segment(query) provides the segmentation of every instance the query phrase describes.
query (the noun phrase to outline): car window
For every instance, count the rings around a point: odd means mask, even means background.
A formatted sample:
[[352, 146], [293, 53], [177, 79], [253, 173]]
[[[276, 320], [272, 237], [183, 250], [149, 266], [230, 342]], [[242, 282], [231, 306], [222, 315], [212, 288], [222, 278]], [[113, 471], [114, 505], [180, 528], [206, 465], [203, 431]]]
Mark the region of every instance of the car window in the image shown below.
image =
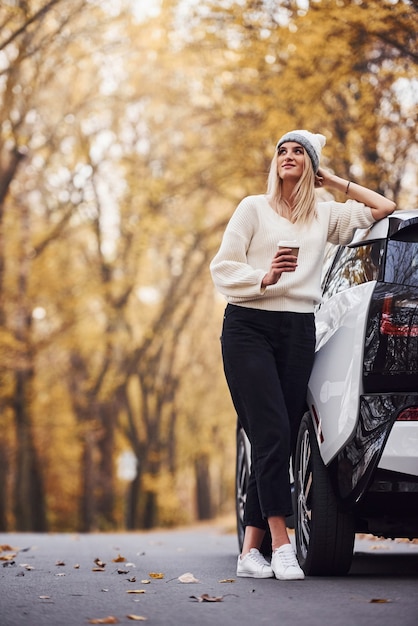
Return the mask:
[[418, 286], [418, 243], [393, 240], [388, 240], [384, 277], [385, 282]]
[[323, 297], [325, 300], [338, 293], [355, 285], [378, 279], [380, 264], [382, 256], [383, 242], [379, 240], [375, 242], [351, 248], [343, 246], [337, 254], [330, 271], [326, 277], [323, 292]]

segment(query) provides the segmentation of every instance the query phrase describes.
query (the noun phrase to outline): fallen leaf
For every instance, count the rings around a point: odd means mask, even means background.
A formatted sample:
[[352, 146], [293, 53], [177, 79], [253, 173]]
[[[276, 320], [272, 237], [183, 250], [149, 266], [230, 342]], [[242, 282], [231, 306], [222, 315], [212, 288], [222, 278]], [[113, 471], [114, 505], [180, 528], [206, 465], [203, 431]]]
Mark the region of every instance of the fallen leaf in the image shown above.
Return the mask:
[[58, 566], [65, 566], [65, 562], [60, 560], [56, 562], [55, 565]]
[[232, 583], [236, 582], [234, 578], [233, 580], [232, 578], [230, 579], [224, 579], [217, 581], [220, 583]]
[[197, 583], [200, 581], [199, 580], [195, 578], [193, 574], [188, 572], [178, 577], [178, 580], [182, 583]]
[[119, 568], [117, 570], [118, 575], [119, 574], [128, 574], [129, 572], [129, 570], [123, 570]]
[[46, 595], [43, 595], [39, 596], [39, 599], [50, 599], [50, 596]]
[[5, 561], [12, 561], [17, 555], [17, 553], [9, 553], [11, 554], [7, 554], [0, 556], [0, 560]]
[[103, 562], [98, 558], [97, 557], [94, 561], [94, 562], [98, 567], [103, 568], [106, 566], [106, 563]]
[[223, 596], [216, 597], [210, 596], [208, 595], [210, 594], [203, 594], [200, 596], [190, 596], [191, 599], [195, 599], [199, 602], [219, 602], [223, 601]]
[[88, 623], [93, 624], [117, 624], [120, 622], [119, 621], [116, 617], [112, 616], [108, 616], [104, 618], [102, 618], [90, 619]]
[[374, 598], [370, 600], [370, 603], [390, 603], [391, 601], [390, 599], [380, 598]]
[[162, 579], [164, 578], [164, 574], [162, 573], [151, 572], [150, 574], [149, 572], [149, 577], [155, 579]]
[[126, 558], [122, 556], [119, 554], [117, 558], [112, 559], [112, 562], [119, 563], [126, 562]]
[[145, 592], [146, 591], [141, 589], [139, 590], [127, 590], [126, 593], [131, 594], [144, 594]]
[[150, 584], [151, 581], [146, 579], [140, 581], [142, 582], [140, 583], [145, 584]]
[[[136, 577], [132, 577], [128, 579], [127, 578], [128, 582], [134, 583], [135, 581], [136, 583]], [[143, 582], [142, 580], [141, 582]]]
[[96, 567], [91, 569], [93, 570], [91, 571], [96, 572], [104, 572], [105, 570], [105, 568], [103, 567]]
[[75, 569], [79, 569], [80, 567], [80, 566], [78, 563], [74, 565], [73, 568]]
[[9, 561], [8, 561], [4, 563], [3, 564], [3, 568], [15, 566], [13, 565], [16, 565], [16, 562], [13, 560]]
[[59, 573], [55, 575], [57, 576], [55, 577], [63, 577], [67, 575], [64, 573]]
[[4, 544], [0, 545], [0, 552], [12, 551], [16, 550], [8, 544]]
[[146, 621], [147, 619], [146, 617], [133, 614], [132, 614], [125, 616], [129, 619], [135, 621]]

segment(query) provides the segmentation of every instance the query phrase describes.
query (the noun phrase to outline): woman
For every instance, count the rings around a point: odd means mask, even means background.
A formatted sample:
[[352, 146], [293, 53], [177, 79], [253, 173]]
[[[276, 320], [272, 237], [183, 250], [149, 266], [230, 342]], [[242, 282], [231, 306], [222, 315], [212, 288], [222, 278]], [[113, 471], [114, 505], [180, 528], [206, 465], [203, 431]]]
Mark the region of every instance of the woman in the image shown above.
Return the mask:
[[[314, 307], [321, 299], [320, 280], [326, 242], [348, 244], [355, 228], [364, 228], [394, 211], [396, 204], [377, 193], [319, 168], [320, 153], [326, 138], [302, 129], [284, 134], [277, 144], [268, 179], [267, 194], [248, 196], [240, 202], [226, 228], [220, 248], [210, 266], [214, 284], [227, 300], [221, 339], [225, 375], [238, 417], [251, 443], [252, 465], [245, 510], [245, 532], [242, 551], [237, 564], [237, 576], [291, 580], [304, 579], [304, 574], [298, 563], [286, 529], [285, 517], [293, 512], [289, 476], [289, 464], [304, 406], [307, 386], [314, 358], [315, 338]], [[316, 201], [314, 188], [323, 186], [344, 193], [349, 197], [345, 203]], [[259, 551], [268, 524], [272, 540], [271, 565]], [[289, 247], [278, 248], [278, 240], [296, 240], [300, 247], [297, 258]]]

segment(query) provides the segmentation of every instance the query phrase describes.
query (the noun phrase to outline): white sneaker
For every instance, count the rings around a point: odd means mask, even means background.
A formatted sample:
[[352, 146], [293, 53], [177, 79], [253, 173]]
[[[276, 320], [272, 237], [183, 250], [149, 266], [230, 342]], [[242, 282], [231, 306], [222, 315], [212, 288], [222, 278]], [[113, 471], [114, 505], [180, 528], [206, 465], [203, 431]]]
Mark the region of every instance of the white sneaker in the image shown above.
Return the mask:
[[237, 577], [263, 578], [270, 578], [274, 576], [271, 566], [261, 553], [256, 548], [252, 548], [244, 557], [239, 556], [237, 566]]
[[275, 577], [280, 580], [303, 580], [305, 576], [298, 563], [295, 553], [291, 544], [284, 544], [273, 552], [271, 564]]

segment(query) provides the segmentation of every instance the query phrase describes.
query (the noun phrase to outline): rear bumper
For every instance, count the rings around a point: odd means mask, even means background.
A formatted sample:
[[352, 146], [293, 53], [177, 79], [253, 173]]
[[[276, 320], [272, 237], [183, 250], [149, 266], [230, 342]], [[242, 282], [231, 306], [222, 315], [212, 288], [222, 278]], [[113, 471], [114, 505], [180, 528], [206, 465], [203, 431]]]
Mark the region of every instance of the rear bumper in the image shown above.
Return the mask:
[[[418, 393], [410, 394], [369, 394], [360, 396], [359, 416], [355, 430], [351, 438], [340, 451], [330, 465], [330, 471], [336, 493], [343, 506], [349, 508], [360, 501], [372, 482], [377, 468], [381, 467], [385, 469], [416, 475], [418, 471], [418, 446], [405, 440], [412, 430], [417, 437], [418, 426], [416, 422], [411, 422], [412, 426], [404, 429], [405, 424], [396, 424], [395, 430], [393, 427], [401, 412], [408, 407], [418, 406]], [[386, 453], [386, 446], [389, 441], [390, 445]], [[402, 451], [407, 451], [404, 459]], [[393, 430], [394, 436], [389, 438]]]

